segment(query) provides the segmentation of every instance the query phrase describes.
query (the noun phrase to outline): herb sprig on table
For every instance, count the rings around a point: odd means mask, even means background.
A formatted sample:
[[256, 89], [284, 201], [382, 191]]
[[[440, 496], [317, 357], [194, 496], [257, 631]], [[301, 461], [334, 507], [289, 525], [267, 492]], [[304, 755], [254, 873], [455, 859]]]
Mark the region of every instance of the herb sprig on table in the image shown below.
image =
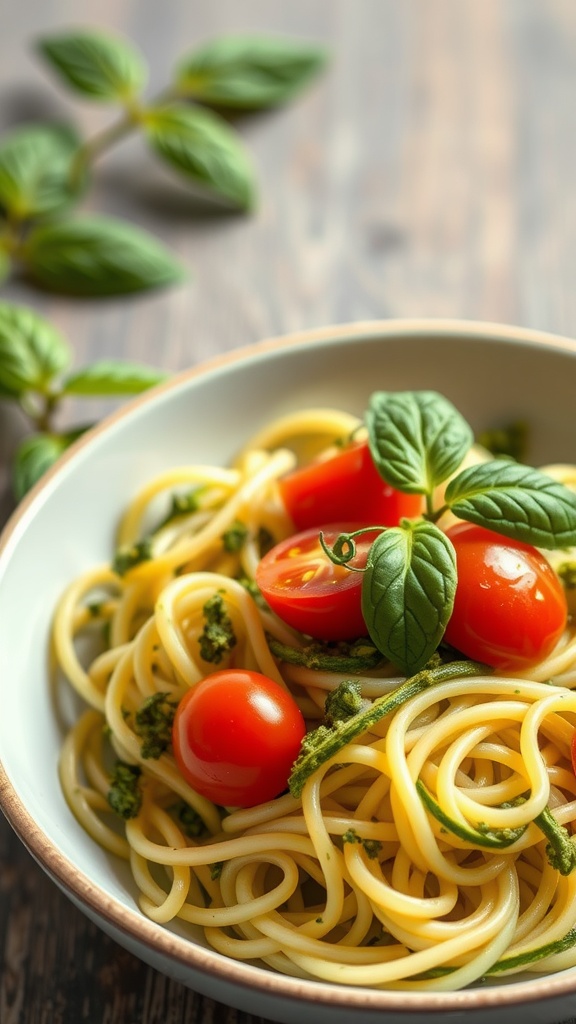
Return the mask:
[[282, 37], [234, 36], [213, 40], [186, 54], [175, 66], [169, 86], [153, 99], [144, 97], [149, 68], [132, 42], [97, 31], [75, 31], [39, 39], [37, 50], [63, 86], [86, 98], [115, 108], [116, 116], [107, 127], [93, 137], [84, 140], [72, 126], [52, 123], [21, 126], [0, 139], [0, 283], [16, 267], [32, 283], [54, 292], [83, 296], [102, 296], [124, 294], [175, 283], [183, 277], [179, 263], [154, 237], [127, 222], [98, 215], [71, 215], [71, 210], [88, 191], [95, 163], [103, 154], [131, 133], [139, 133], [151, 154], [196, 189], [234, 211], [251, 211], [256, 199], [256, 177], [251, 159], [229, 115], [270, 109], [293, 98], [322, 69], [327, 55], [320, 46]]
[[68, 397], [104, 397], [133, 396], [162, 381], [167, 375], [146, 365], [120, 360], [101, 360], [76, 370], [72, 369], [72, 354], [67, 341], [51, 324], [30, 309], [0, 301], [0, 400], [14, 401], [22, 408], [32, 428], [32, 433], [22, 441], [15, 453], [12, 476], [15, 497], [18, 501], [72, 443], [93, 424], [88, 423], [70, 430], [60, 431], [55, 427], [55, 419], [63, 400]]

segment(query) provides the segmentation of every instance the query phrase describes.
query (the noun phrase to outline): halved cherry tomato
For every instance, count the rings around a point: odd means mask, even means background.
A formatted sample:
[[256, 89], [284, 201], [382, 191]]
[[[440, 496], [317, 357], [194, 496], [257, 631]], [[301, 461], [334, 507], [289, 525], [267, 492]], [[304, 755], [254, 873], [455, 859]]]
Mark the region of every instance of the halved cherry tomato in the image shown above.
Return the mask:
[[458, 650], [470, 657], [505, 671], [522, 669], [543, 660], [553, 649], [565, 628], [567, 619], [567, 604], [563, 588], [551, 565], [536, 548], [507, 538], [474, 524], [462, 522], [447, 530], [447, 535], [455, 546], [458, 578], [454, 607], [444, 638]]
[[354, 521], [360, 525], [396, 526], [403, 517], [415, 517], [422, 512], [422, 496], [400, 493], [382, 479], [373, 462], [367, 442], [353, 443], [337, 454], [329, 458], [317, 460], [292, 472], [279, 481], [281, 496], [296, 529], [301, 530], [331, 522]]
[[[256, 570], [256, 583], [272, 610], [289, 625], [303, 633], [321, 641], [348, 640], [368, 635], [361, 608], [362, 573], [334, 564], [321, 547], [318, 528], [313, 527], [279, 543], [262, 558]], [[372, 532], [356, 538], [357, 552], [353, 565], [364, 568], [369, 548], [376, 534]], [[326, 543], [331, 547], [341, 533], [354, 531], [359, 526], [333, 524], [322, 529]]]
[[232, 669], [214, 673], [191, 688], [178, 704], [173, 726], [173, 745], [176, 761], [182, 775], [192, 788], [220, 806], [248, 807], [274, 798], [286, 789], [291, 768], [299, 753], [301, 742], [306, 730], [303, 717], [293, 697], [275, 681], [257, 672]]

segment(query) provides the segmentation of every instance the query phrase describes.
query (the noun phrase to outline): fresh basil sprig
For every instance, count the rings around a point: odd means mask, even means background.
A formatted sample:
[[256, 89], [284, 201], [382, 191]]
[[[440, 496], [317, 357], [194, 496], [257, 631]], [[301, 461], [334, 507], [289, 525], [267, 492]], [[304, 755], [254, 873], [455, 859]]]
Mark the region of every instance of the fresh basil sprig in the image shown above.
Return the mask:
[[463, 471], [448, 484], [445, 494], [446, 507], [457, 517], [486, 527], [505, 536], [546, 549], [559, 549], [575, 544], [575, 496], [568, 488], [537, 470], [505, 459], [499, 459], [480, 464]]
[[50, 291], [79, 296], [105, 296], [125, 294], [174, 284], [183, 278], [182, 268], [166, 249], [150, 234], [121, 220], [93, 215], [89, 217], [72, 217], [71, 208], [81, 197], [89, 183], [88, 162], [77, 163], [82, 149], [79, 139], [71, 130], [60, 126], [32, 125], [8, 133], [0, 143], [0, 268], [0, 280], [16, 266], [28, 281]]
[[431, 495], [435, 487], [457, 469], [473, 442], [473, 433], [466, 421], [447, 399], [432, 391], [414, 392], [378, 392], [372, 395], [366, 415], [370, 449], [377, 469], [384, 479], [395, 488], [405, 493]]
[[129, 41], [100, 31], [76, 30], [38, 39], [36, 50], [65, 87], [89, 100], [117, 108], [117, 118], [93, 137], [83, 140], [68, 126], [46, 124], [22, 126], [0, 140], [0, 284], [14, 267], [32, 283], [56, 292], [84, 296], [117, 295], [175, 284], [182, 278], [182, 269], [155, 238], [121, 221], [96, 217], [60, 220], [61, 211], [77, 202], [88, 188], [94, 163], [112, 146], [130, 133], [139, 132], [150, 152], [197, 191], [232, 210], [249, 211], [254, 207], [256, 191], [255, 170], [238, 131], [219, 110], [255, 111], [273, 107], [293, 97], [324, 66], [325, 52], [318, 46], [278, 37], [227, 36], [204, 44], [180, 59], [168, 88], [150, 100], [143, 94], [149, 74], [145, 59]]
[[[362, 587], [362, 609], [369, 636], [383, 654], [409, 676], [423, 669], [440, 643], [452, 611], [457, 582], [456, 559], [453, 544], [437, 524], [446, 512], [510, 538], [550, 550], [576, 545], [576, 496], [571, 490], [537, 470], [500, 457], [457, 472], [474, 440], [471, 428], [450, 401], [434, 391], [413, 392], [377, 392], [371, 397], [365, 419], [372, 458], [383, 480], [401, 492], [422, 495], [425, 507], [421, 520], [402, 520], [397, 527], [387, 528], [374, 524], [356, 532], [340, 534], [332, 548], [323, 547], [334, 562], [354, 568], [355, 538], [359, 533], [379, 531], [368, 552]], [[436, 489], [450, 478], [441, 505], [435, 506]]]
[[119, 360], [99, 361], [75, 371], [69, 370], [72, 359], [70, 347], [58, 331], [32, 310], [0, 301], [0, 399], [18, 402], [30, 422], [33, 432], [18, 446], [13, 463], [13, 490], [18, 501], [41, 476], [82, 433], [90, 427], [91, 423], [71, 429], [57, 430], [55, 419], [63, 399], [68, 396], [106, 396], [135, 395], [161, 382], [167, 375], [147, 366]]
[[378, 536], [370, 547], [362, 587], [362, 611], [374, 643], [395, 664], [403, 667], [408, 674], [416, 672], [427, 663], [439, 644], [452, 611], [456, 586], [455, 549], [443, 532], [434, 524], [423, 521], [407, 522], [399, 527], [387, 529]]

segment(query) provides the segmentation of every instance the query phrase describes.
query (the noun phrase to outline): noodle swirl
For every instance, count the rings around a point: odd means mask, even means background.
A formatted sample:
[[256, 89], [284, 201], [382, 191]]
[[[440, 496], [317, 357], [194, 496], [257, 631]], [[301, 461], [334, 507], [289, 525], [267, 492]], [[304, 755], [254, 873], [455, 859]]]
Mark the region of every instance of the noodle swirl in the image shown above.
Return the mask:
[[[571, 623], [549, 658], [520, 675], [480, 675], [446, 680], [417, 694], [317, 768], [298, 799], [289, 794], [249, 809], [220, 808], [195, 792], [181, 776], [169, 747], [157, 757], [144, 757], [136, 716], [144, 701], [160, 694], [175, 703], [212, 670], [199, 645], [206, 602], [218, 592], [234, 629], [236, 648], [222, 662], [260, 671], [291, 691], [312, 725], [321, 718], [324, 699], [348, 675], [288, 663], [270, 653], [269, 635], [298, 648], [301, 638], [258, 604], [240, 578], [252, 578], [260, 555], [259, 530], [286, 537], [292, 530], [278, 496], [277, 479], [296, 463], [290, 446], [296, 442], [313, 453], [358, 428], [358, 420], [335, 410], [310, 410], [269, 424], [230, 469], [184, 466], [161, 475], [138, 494], [122, 518], [118, 542], [124, 550], [138, 545], [159, 503], [186, 487], [195, 488], [192, 506], [151, 532], [151, 555], [122, 574], [108, 566], [96, 567], [71, 584], [59, 602], [54, 618], [53, 645], [58, 671], [78, 695], [86, 710], [74, 716], [62, 748], [60, 776], [65, 798], [84, 829], [106, 850], [129, 861], [141, 910], [160, 924], [178, 918], [203, 931], [206, 942], [227, 956], [264, 962], [277, 971], [349, 985], [442, 990], [466, 986], [490, 972], [550, 971], [576, 964], [576, 949], [566, 940], [576, 925], [576, 876], [562, 873], [550, 862], [547, 839], [536, 820], [546, 811], [571, 832], [576, 821], [576, 781], [569, 757], [576, 713], [576, 636]], [[142, 800], [139, 813], [120, 824], [108, 801], [114, 757], [139, 772]], [[357, 673], [362, 696], [369, 701], [393, 691], [402, 681], [389, 664]], [[221, 537], [239, 518], [246, 528], [247, 540], [239, 552], [224, 552]], [[196, 836], [188, 834], [179, 812], [184, 804], [200, 821]], [[555, 477], [575, 486], [576, 469], [552, 466]], [[556, 566], [565, 553], [550, 554]]]

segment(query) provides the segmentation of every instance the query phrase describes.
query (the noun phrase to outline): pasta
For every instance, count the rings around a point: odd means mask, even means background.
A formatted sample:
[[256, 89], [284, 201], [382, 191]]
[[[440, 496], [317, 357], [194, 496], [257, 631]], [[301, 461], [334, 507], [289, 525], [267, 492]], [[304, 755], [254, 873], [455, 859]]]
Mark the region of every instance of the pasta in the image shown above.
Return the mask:
[[[513, 976], [523, 971], [548, 972], [576, 964], [576, 871], [559, 869], [546, 821], [568, 838], [576, 825], [576, 781], [570, 755], [576, 717], [576, 632], [570, 621], [549, 657], [521, 673], [448, 671], [436, 684], [423, 686], [318, 766], [297, 796], [287, 792], [254, 807], [223, 809], [192, 789], [179, 770], [170, 745], [146, 757], [137, 711], [158, 693], [173, 706], [216, 667], [201, 653], [206, 603], [218, 593], [234, 630], [235, 646], [218, 661], [218, 670], [235, 664], [264, 674], [292, 693], [311, 729], [322, 721], [326, 696], [352, 677], [365, 705], [397, 693], [405, 678], [385, 659], [353, 673], [282, 656], [288, 649], [302, 652], [308, 642], [257, 600], [251, 587], [266, 536], [280, 541], [294, 530], [278, 495], [278, 480], [296, 465], [360, 428], [357, 418], [331, 409], [313, 409], [273, 422], [252, 440], [230, 468], [196, 466], [175, 468], [154, 479], [131, 503], [120, 522], [116, 563], [95, 567], [71, 584], [56, 608], [52, 640], [56, 670], [81, 698], [63, 744], [59, 779], [72, 812], [97, 844], [129, 862], [142, 912], [163, 925], [177, 918], [203, 930], [208, 944], [226, 956], [262, 963], [282, 973], [346, 985], [443, 990], [462, 988], [488, 975]], [[138, 776], [139, 812], [122, 820], [111, 808], [109, 797], [116, 763]], [[573, 487], [576, 469], [552, 465], [549, 475]], [[223, 540], [241, 522], [243, 543], [227, 550]], [[570, 553], [550, 552], [551, 563], [557, 567]]]

